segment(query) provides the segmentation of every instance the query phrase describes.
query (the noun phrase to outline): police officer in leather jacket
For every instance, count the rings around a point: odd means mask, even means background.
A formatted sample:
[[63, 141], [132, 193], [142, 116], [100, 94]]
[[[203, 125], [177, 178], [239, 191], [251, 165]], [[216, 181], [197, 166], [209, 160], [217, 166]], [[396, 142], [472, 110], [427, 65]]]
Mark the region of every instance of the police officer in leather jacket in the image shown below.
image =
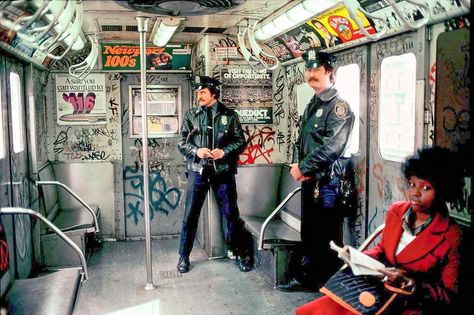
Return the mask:
[[251, 235], [245, 230], [243, 222], [239, 216], [235, 178], [238, 156], [246, 148], [246, 141], [236, 112], [228, 108], [217, 100], [220, 94], [219, 81], [213, 78], [198, 75], [195, 80], [196, 95], [200, 106], [188, 110], [185, 114], [182, 124], [178, 145], [179, 151], [187, 158], [187, 188], [185, 210], [182, 227], [179, 252], [180, 256], [177, 268], [179, 272], [184, 273], [189, 271], [189, 256], [191, 252], [196, 234], [200, 212], [210, 186], [215, 194], [220, 212], [227, 219], [227, 231], [226, 240], [229, 247], [236, 256], [236, 263], [243, 272], [249, 271], [252, 266], [252, 254], [251, 250], [252, 242]]
[[332, 240], [340, 244], [342, 240], [342, 225], [343, 217], [335, 206], [340, 180], [349, 161], [344, 155], [349, 143], [350, 135], [354, 121], [354, 116], [347, 102], [340, 98], [334, 84], [334, 64], [337, 58], [329, 53], [310, 50], [303, 54], [306, 68], [306, 81], [315, 90], [315, 94], [306, 108], [301, 120], [298, 140], [295, 145], [290, 173], [294, 179], [302, 182], [301, 201], [301, 232], [303, 257], [297, 269], [299, 273], [288, 283], [278, 285], [281, 290], [291, 290], [314, 289], [323, 284], [336, 270], [340, 261], [333, 251], [329, 249], [329, 241]]

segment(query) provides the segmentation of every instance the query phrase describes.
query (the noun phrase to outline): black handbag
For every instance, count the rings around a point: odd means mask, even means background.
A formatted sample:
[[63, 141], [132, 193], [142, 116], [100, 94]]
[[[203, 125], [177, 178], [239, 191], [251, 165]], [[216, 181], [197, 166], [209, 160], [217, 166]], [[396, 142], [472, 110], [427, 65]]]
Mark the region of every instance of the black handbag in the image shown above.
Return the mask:
[[345, 308], [356, 314], [370, 315], [373, 314], [383, 314], [399, 295], [408, 295], [414, 292], [404, 289], [408, 288], [409, 284], [405, 283], [398, 287], [391, 286], [375, 276], [355, 276], [350, 268], [345, 268], [335, 273], [319, 291], [323, 293]]

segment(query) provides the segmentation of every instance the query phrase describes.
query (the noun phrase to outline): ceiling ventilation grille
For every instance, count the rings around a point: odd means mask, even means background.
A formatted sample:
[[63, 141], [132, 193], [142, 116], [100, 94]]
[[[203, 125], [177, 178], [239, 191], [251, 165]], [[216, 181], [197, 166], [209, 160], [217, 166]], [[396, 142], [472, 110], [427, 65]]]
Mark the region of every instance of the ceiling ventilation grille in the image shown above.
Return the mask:
[[218, 28], [210, 27], [206, 29], [205, 32], [206, 33], [216, 34], [220, 34], [225, 33], [223, 32], [227, 30], [227, 28]]
[[107, 32], [122, 31], [123, 29], [124, 28], [120, 25], [101, 25], [102, 31]]
[[186, 27], [181, 31], [184, 33], [200, 33], [205, 29], [202, 27]]
[[244, 3], [247, 0], [179, 0], [181, 1], [173, 0], [116, 0], [117, 3], [123, 6], [133, 10], [149, 13], [168, 16], [190, 16], [211, 14], [216, 13], [230, 9]]
[[138, 32], [138, 25], [126, 25], [126, 31], [133, 32]]

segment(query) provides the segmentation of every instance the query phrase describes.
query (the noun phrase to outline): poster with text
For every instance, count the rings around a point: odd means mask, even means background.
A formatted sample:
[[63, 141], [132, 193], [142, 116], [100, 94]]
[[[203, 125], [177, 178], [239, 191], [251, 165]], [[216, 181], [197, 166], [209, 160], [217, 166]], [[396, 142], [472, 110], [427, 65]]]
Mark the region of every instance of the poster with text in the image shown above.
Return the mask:
[[[365, 36], [354, 21], [351, 18], [345, 6], [342, 4], [332, 9], [327, 11], [308, 21], [308, 24], [313, 27], [323, 40], [323, 47], [330, 47], [365, 37]], [[359, 11], [357, 11], [358, 17], [363, 21], [363, 25], [366, 31], [370, 34], [374, 34], [375, 30], [366, 17]]]
[[[170, 44], [165, 47], [151, 46], [146, 46], [146, 70], [185, 70], [190, 69], [191, 51], [191, 45], [187, 44]], [[135, 44], [126, 44], [104, 43], [101, 44], [102, 64], [102, 70], [140, 70], [140, 46]]]
[[273, 124], [272, 105], [272, 71], [261, 73], [255, 71], [247, 65], [234, 65], [224, 67], [221, 69], [222, 93], [222, 102], [228, 107], [233, 109], [238, 113], [241, 124]]
[[106, 99], [105, 74], [90, 74], [84, 79], [78, 79], [70, 75], [58, 74], [55, 81], [57, 120], [57, 125], [93, 125], [106, 123]]

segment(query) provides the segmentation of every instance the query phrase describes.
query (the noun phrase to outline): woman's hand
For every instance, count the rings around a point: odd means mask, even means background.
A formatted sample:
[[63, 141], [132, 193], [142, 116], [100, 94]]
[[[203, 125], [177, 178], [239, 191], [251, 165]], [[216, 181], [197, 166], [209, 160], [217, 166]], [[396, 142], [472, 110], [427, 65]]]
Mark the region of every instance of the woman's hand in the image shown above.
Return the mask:
[[397, 281], [398, 279], [401, 280], [406, 278], [404, 275], [405, 271], [404, 270], [393, 267], [386, 267], [385, 269], [379, 270], [379, 271], [385, 275], [384, 279], [382, 280], [387, 281], [390, 283]]

